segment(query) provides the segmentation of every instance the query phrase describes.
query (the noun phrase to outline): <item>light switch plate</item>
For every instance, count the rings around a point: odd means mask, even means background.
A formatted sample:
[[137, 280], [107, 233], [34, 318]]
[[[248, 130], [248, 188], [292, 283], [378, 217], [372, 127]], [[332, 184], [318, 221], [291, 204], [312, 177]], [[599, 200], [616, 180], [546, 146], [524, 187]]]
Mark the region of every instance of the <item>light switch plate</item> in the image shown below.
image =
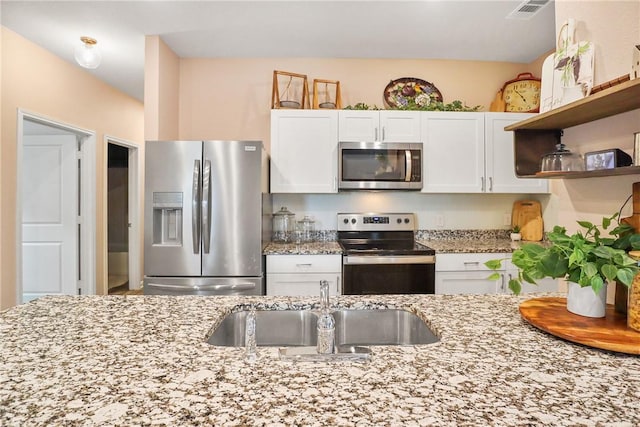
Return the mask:
[[436, 226], [440, 228], [443, 228], [445, 224], [444, 217], [443, 215], [439, 214], [440, 215], [436, 215], [435, 218]]

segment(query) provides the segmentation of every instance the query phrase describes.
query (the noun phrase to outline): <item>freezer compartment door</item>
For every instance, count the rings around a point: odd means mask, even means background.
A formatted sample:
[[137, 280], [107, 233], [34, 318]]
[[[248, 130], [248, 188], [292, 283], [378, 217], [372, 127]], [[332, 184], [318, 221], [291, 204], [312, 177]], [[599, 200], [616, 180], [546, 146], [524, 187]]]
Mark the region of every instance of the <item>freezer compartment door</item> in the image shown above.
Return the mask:
[[191, 278], [179, 277], [149, 277], [145, 276], [144, 280], [143, 291], [145, 295], [196, 295], [203, 296], [226, 295], [264, 295], [264, 281], [263, 277], [223, 277], [219, 278], [213, 277], [195, 277]]
[[201, 272], [201, 225], [200, 215], [202, 172], [202, 141], [148, 141], [145, 147], [145, 236], [144, 265], [145, 275], [172, 276], [199, 276]]
[[202, 229], [203, 247], [202, 262], [203, 276], [262, 276], [262, 248], [261, 243], [262, 197], [261, 185], [262, 143], [258, 141], [204, 141], [202, 201]]

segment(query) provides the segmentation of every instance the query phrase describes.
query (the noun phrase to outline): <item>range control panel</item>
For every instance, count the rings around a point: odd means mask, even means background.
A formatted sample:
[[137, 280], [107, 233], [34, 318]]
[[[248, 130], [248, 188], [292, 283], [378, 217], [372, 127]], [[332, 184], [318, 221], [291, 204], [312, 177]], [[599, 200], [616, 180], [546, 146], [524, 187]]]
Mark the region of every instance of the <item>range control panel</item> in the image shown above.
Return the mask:
[[415, 215], [411, 213], [339, 213], [337, 217], [338, 221], [337, 227], [338, 231], [377, 231], [381, 230], [396, 231], [415, 231]]

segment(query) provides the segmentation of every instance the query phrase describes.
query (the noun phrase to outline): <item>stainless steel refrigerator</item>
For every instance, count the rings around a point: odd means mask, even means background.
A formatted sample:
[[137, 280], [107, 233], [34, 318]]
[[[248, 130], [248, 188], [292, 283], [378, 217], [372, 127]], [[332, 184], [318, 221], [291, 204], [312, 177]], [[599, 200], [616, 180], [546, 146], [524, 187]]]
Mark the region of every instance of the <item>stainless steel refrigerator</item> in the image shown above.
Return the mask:
[[270, 235], [270, 216], [271, 210], [267, 179], [266, 160], [262, 143], [258, 141], [148, 141], [145, 146], [145, 206], [144, 295], [264, 295], [264, 264], [262, 250]]

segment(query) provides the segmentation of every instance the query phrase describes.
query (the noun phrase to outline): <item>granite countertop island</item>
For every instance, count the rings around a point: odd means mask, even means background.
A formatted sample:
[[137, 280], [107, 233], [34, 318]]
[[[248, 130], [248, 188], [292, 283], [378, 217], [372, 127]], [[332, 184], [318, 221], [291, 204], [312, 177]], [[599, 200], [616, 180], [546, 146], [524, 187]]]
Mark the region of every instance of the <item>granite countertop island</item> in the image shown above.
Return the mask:
[[559, 340], [528, 325], [520, 317], [517, 304], [528, 297], [500, 295], [400, 296], [337, 297], [332, 304], [343, 307], [394, 306], [409, 309], [427, 321], [440, 338], [438, 343], [420, 346], [372, 347], [373, 359], [365, 363], [348, 362], [316, 363], [279, 360], [277, 348], [260, 347], [257, 364], [246, 363], [241, 348], [214, 347], [205, 342], [206, 333], [230, 311], [251, 303], [274, 309], [309, 307], [316, 299], [273, 297], [190, 297], [128, 296], [46, 297], [0, 313], [0, 425], [14, 426], [47, 425], [356, 425], [367, 426], [426, 425], [602, 425], [631, 426], [640, 424], [640, 358], [597, 350]]

